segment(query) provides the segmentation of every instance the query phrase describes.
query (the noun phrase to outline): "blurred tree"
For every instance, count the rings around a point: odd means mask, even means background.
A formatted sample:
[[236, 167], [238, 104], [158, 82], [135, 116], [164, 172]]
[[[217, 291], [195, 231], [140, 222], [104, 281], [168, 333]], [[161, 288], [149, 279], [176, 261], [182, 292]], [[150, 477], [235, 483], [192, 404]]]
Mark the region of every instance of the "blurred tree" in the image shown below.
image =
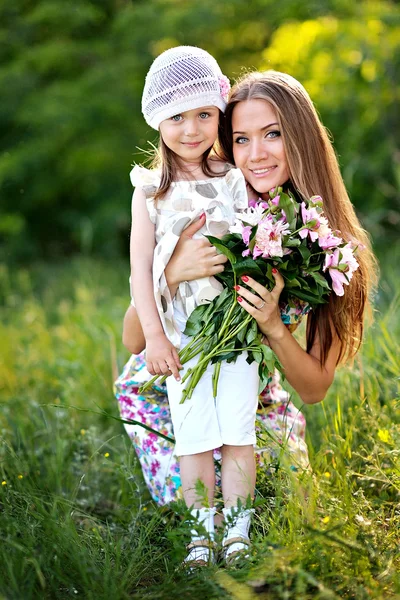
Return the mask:
[[[391, 156], [395, 143], [395, 124], [391, 129], [391, 143], [377, 128], [377, 119], [367, 112], [368, 103], [377, 115], [376, 88], [396, 65], [376, 44], [367, 42], [367, 18], [381, 24], [384, 33], [374, 35], [394, 50], [400, 10], [395, 5], [379, 3], [372, 14], [367, 2], [349, 3], [344, 0], [312, 0], [304, 4], [294, 0], [253, 0], [251, 6], [243, 0], [204, 0], [200, 3], [182, 0], [78, 0], [60, 5], [59, 0], [0, 0], [0, 257], [26, 259], [42, 256], [51, 258], [77, 251], [102, 253], [111, 257], [127, 253], [131, 188], [128, 176], [131, 163], [144, 159], [139, 150], [158, 137], [144, 122], [139, 108], [145, 74], [153, 58], [166, 48], [180, 44], [200, 45], [213, 53], [229, 77], [239, 76], [242, 67], [255, 68], [268, 64], [288, 70], [307, 84], [336, 139], [350, 187], [355, 186], [353, 198], [361, 203], [379, 175], [382, 214], [376, 214], [376, 193], [371, 206], [376, 221], [388, 220], [388, 209], [393, 200], [393, 170], [380, 170], [385, 158]], [[360, 50], [362, 60], [340, 58], [328, 86], [323, 60], [325, 43], [330, 54], [342, 38], [352, 51]], [[382, 101], [387, 121], [393, 96], [386, 81]], [[371, 175], [364, 181], [360, 176], [359, 163]], [[334, 35], [328, 25], [334, 21], [340, 34]], [[332, 102], [324, 102], [324, 85]], [[318, 32], [307, 35], [310, 22]], [[312, 73], [305, 68], [315, 60]], [[373, 136], [380, 136], [378, 150]], [[303, 49], [289, 54], [300, 44]], [[358, 106], [364, 113], [360, 122]], [[349, 123], [353, 135], [348, 139]]]

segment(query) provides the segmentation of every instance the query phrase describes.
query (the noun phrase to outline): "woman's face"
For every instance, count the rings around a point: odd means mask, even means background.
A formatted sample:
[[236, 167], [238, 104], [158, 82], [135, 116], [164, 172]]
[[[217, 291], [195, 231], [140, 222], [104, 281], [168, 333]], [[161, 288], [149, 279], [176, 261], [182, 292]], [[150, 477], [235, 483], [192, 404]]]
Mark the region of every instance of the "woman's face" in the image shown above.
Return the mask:
[[259, 99], [253, 99], [237, 103], [233, 110], [232, 117], [233, 145], [233, 154], [236, 166], [240, 168], [245, 178], [259, 194], [266, 195], [271, 189], [281, 185], [289, 179], [289, 170], [279, 124], [275, 110], [267, 101]]

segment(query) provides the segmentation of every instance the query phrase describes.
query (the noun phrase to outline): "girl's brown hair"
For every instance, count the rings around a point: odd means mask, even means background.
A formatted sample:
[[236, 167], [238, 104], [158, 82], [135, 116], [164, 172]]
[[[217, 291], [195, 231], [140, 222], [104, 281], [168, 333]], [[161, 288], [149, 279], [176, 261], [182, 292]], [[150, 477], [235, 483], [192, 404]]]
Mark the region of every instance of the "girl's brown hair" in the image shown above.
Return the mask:
[[[153, 155], [150, 169], [159, 169], [161, 172], [160, 184], [154, 196], [154, 203], [162, 199], [168, 191], [172, 183], [176, 180], [178, 171], [183, 171], [180, 167], [176, 154], [165, 144], [160, 133], [158, 146]], [[222, 173], [213, 171], [209, 163], [209, 158], [216, 154], [213, 146], [204, 152], [202, 158], [201, 167], [202, 171], [206, 177], [220, 177]], [[223, 118], [223, 113], [219, 111], [218, 139], [222, 136]]]
[[310, 313], [307, 322], [307, 353], [311, 349], [318, 336], [321, 365], [325, 364], [333, 339], [333, 330], [340, 343], [338, 362], [343, 362], [356, 354], [362, 341], [365, 311], [370, 308], [369, 299], [376, 280], [376, 261], [371, 249], [369, 237], [360, 224], [346, 190], [340, 171], [336, 155], [326, 131], [307, 92], [299, 82], [289, 75], [271, 70], [262, 73], [256, 72], [247, 74], [233, 86], [225, 114], [225, 126], [221, 133], [220, 144], [225, 159], [234, 164], [232, 125], [232, 113], [238, 103], [254, 99], [267, 101], [277, 114], [289, 169], [291, 183], [298, 194], [304, 199], [318, 194], [323, 198], [324, 211], [332, 228], [340, 230], [344, 239], [358, 243], [362, 249], [357, 256], [359, 267], [342, 297], [332, 293], [328, 304], [319, 306]]

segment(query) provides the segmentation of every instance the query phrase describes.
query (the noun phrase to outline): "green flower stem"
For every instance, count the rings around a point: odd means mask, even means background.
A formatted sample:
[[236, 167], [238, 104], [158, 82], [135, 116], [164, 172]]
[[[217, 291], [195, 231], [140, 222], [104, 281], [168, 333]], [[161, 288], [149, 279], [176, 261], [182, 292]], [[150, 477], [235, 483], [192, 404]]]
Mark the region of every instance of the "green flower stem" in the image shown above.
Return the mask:
[[187, 362], [196, 356], [201, 352], [203, 351], [204, 346], [206, 343], [206, 338], [203, 338], [202, 341], [201, 345], [191, 351], [191, 353], [186, 355], [185, 359], [185, 363]]
[[200, 332], [195, 336], [194, 336], [190, 342], [183, 348], [181, 349], [179, 353], [179, 357], [184, 361], [186, 353], [202, 341], [203, 337], [202, 332]]
[[[197, 365], [193, 368], [189, 368], [183, 377], [181, 381], [181, 383], [184, 383], [190, 376], [195, 374], [197, 367]], [[203, 351], [200, 355], [199, 362], [200, 362], [201, 358], [204, 357], [204, 353]]]
[[215, 399], [217, 395], [217, 389], [220, 372], [222, 363], [220, 362], [222, 361], [218, 361], [215, 365], [213, 375], [212, 381], [213, 385], [213, 395]]
[[[209, 360], [214, 356], [221, 353], [221, 346], [226, 344], [226, 342], [239, 333], [252, 319], [251, 315], [248, 315], [240, 325], [234, 327], [232, 331], [228, 332], [224, 339], [222, 339], [212, 351], [199, 361], [193, 370], [189, 369], [184, 376], [181, 383], [184, 383], [191, 374], [196, 372], [198, 368], [204, 364], [208, 364]], [[142, 393], [154, 385], [160, 376], [156, 375], [151, 379], [139, 388], [140, 393]], [[160, 380], [160, 385], [164, 383], [168, 375], [163, 375]], [[198, 350], [191, 358], [199, 353], [201, 349]], [[184, 364], [187, 360], [181, 359]], [[224, 348], [222, 352], [226, 352], [226, 348]], [[191, 346], [194, 345], [192, 341]]]
[[[193, 375], [195, 371], [205, 364], [208, 364], [209, 360], [215, 356], [222, 353], [226, 353], [228, 351], [234, 351], [234, 348], [228, 350], [226, 347], [226, 343], [241, 331], [245, 327], [246, 327], [253, 317], [250, 315], [247, 316], [243, 322], [232, 331], [222, 340], [216, 346], [211, 352], [207, 354], [204, 358], [200, 359], [196, 366], [193, 370]], [[236, 351], [242, 351], [247, 348], [241, 348]], [[186, 374], [183, 381], [186, 379]], [[225, 346], [222, 349], [221, 346]]]
[[[190, 399], [192, 396], [194, 389], [198, 383], [207, 368], [208, 363], [204, 363], [202, 367], [202, 368], [197, 369], [193, 370], [192, 376], [188, 384], [185, 389], [186, 389], [187, 394], [186, 395], [186, 399]], [[184, 403], [182, 399], [180, 403]]]
[[[188, 383], [186, 387], [182, 393], [182, 398], [180, 402], [181, 404], [187, 399], [191, 399], [194, 388], [197, 384], [207, 367], [208, 362], [203, 361], [202, 367], [197, 370], [197, 366], [193, 371], [192, 378]], [[244, 351], [254, 351], [258, 349], [259, 345], [252, 344], [248, 346], [243, 348], [223, 348], [218, 351], [214, 356], [218, 356], [218, 354], [225, 354], [227, 351], [240, 353]], [[215, 398], [217, 392], [217, 388], [220, 370], [221, 368], [222, 362], [218, 361], [215, 366], [213, 377], [213, 393]]]
[[230, 318], [237, 305], [236, 300], [237, 294], [235, 290], [232, 304], [226, 316], [223, 321], [221, 328], [218, 334], [218, 338], [219, 340], [229, 325]]

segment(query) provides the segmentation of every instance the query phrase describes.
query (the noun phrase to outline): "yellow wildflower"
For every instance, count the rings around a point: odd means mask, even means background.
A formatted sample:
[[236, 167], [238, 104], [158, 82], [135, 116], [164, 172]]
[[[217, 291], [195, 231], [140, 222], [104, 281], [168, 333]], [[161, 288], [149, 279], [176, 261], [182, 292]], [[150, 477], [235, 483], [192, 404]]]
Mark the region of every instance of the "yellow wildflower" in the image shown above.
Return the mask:
[[4, 479], [2, 482], [3, 487], [4, 486], [8, 484], [7, 483]]
[[331, 473], [329, 472], [325, 472], [324, 475], [325, 478], [329, 478], [331, 477]]
[[389, 444], [393, 444], [393, 441], [391, 437], [390, 432], [386, 429], [382, 430], [381, 428], [379, 431], [378, 429], [378, 438], [383, 442]]
[[21, 474], [19, 474], [18, 477], [18, 479], [23, 479], [23, 475]]
[[109, 452], [106, 452], [104, 455], [105, 458], [108, 458], [110, 456]]
[[80, 433], [83, 437], [85, 435], [86, 431], [86, 430], [82, 428], [80, 431]]
[[327, 523], [330, 521], [330, 517], [328, 516], [326, 516], [322, 518], [322, 523], [326, 524]]

